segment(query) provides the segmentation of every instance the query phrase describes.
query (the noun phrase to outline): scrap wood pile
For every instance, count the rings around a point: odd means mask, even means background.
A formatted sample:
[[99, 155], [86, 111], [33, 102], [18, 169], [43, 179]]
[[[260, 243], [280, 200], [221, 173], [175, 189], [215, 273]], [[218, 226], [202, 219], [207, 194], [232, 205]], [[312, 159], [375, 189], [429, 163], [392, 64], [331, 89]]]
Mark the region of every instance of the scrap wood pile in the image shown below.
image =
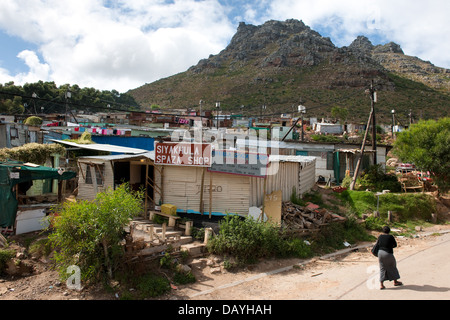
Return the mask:
[[323, 226], [328, 224], [331, 222], [342, 222], [346, 220], [346, 218], [330, 212], [326, 209], [313, 204], [309, 204], [306, 206], [301, 206], [288, 201], [282, 203], [282, 219], [283, 223], [289, 230], [293, 231], [304, 232], [302, 233], [317, 231]]

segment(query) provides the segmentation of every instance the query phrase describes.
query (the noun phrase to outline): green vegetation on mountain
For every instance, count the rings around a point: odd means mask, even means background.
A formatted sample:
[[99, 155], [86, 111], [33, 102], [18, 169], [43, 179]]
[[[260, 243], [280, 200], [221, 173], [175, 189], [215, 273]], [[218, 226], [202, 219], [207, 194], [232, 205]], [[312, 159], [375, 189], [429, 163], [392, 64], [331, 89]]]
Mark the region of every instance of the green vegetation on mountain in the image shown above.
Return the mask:
[[288, 20], [284, 22], [269, 21], [259, 27], [241, 23], [235, 35], [228, 46], [217, 55], [211, 55], [186, 71], [128, 91], [144, 109], [149, 109], [152, 104], [168, 108], [194, 108], [198, 110], [200, 100], [204, 101], [203, 110], [215, 110], [215, 101], [220, 101], [222, 110], [239, 112], [248, 115], [275, 114], [295, 111], [300, 103], [306, 106], [308, 116], [330, 116], [333, 106], [348, 109], [348, 121], [365, 121], [370, 111], [370, 98], [365, 92], [373, 80], [377, 94], [378, 101], [377, 108], [380, 121], [390, 123], [392, 109], [395, 109], [398, 119], [408, 119], [407, 115], [411, 112], [418, 118], [438, 118], [447, 114], [450, 103], [449, 89], [450, 77], [449, 70], [436, 67], [415, 57], [405, 56], [398, 45], [392, 44], [373, 46], [366, 37], [358, 37], [349, 47], [337, 48], [330, 41], [297, 20]]

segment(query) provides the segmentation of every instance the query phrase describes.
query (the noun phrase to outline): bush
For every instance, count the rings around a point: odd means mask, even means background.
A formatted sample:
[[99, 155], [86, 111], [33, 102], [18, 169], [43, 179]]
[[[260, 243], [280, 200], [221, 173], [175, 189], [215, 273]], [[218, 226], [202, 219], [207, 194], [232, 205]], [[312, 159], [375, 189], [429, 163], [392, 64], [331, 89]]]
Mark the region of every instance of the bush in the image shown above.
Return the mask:
[[276, 226], [269, 222], [259, 222], [249, 217], [243, 218], [233, 215], [227, 215], [219, 225], [219, 234], [211, 239], [208, 243], [208, 250], [213, 253], [223, 255], [230, 255], [235, 257], [239, 262], [244, 263], [253, 262], [262, 257], [268, 257], [281, 254], [284, 255], [288, 251], [285, 246], [284, 240], [281, 235], [279, 227]]
[[25, 125], [36, 126], [41, 126], [43, 122], [42, 118], [35, 116], [29, 116], [24, 122]]
[[12, 250], [10, 250], [0, 249], [0, 274], [1, 276], [4, 272], [8, 261], [15, 257], [15, 252]]
[[185, 273], [183, 272], [176, 272], [173, 278], [173, 280], [176, 284], [185, 285], [183, 284], [195, 283], [196, 281], [196, 279], [194, 275], [190, 272]]
[[369, 216], [365, 221], [365, 225], [366, 229], [371, 230], [375, 230], [382, 231], [382, 229], [387, 223], [386, 224], [386, 219], [384, 219], [380, 217]]
[[76, 265], [81, 268], [81, 279], [95, 281], [102, 279], [107, 274], [111, 279], [113, 270], [117, 267], [123, 254], [123, 249], [120, 243], [124, 236], [124, 228], [132, 217], [141, 212], [142, 196], [141, 192], [132, 192], [127, 184], [123, 184], [114, 190], [110, 189], [102, 193], [98, 193], [95, 201], [79, 201], [75, 203], [67, 202], [57, 209], [57, 215], [52, 222], [54, 230], [49, 236], [52, 247], [56, 249], [54, 257], [57, 266], [63, 279], [68, 276], [66, 271], [69, 266]]
[[401, 192], [401, 185], [396, 176], [389, 174], [385, 174], [382, 167], [379, 163], [378, 165], [372, 165], [364, 172], [361, 175], [357, 180], [358, 190], [364, 190], [369, 189], [372, 191], [376, 191], [380, 192], [384, 190], [389, 190], [392, 192]]
[[293, 238], [285, 241], [281, 247], [278, 253], [278, 256], [283, 257], [287, 257], [306, 258], [311, 257], [313, 253], [312, 254], [311, 246], [307, 245], [303, 239], [299, 238]]
[[170, 283], [165, 277], [159, 276], [150, 273], [140, 277], [137, 283], [137, 289], [139, 290], [141, 298], [153, 298], [159, 296], [168, 292], [171, 290]]

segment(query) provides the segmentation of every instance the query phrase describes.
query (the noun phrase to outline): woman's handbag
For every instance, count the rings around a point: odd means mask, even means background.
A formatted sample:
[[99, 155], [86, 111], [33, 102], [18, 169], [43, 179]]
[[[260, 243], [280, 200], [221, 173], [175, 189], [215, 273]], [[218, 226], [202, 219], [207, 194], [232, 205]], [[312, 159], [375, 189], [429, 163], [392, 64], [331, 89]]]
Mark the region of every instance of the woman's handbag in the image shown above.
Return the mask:
[[378, 240], [373, 247], [372, 246], [371, 253], [376, 257], [378, 257], [379, 245]]

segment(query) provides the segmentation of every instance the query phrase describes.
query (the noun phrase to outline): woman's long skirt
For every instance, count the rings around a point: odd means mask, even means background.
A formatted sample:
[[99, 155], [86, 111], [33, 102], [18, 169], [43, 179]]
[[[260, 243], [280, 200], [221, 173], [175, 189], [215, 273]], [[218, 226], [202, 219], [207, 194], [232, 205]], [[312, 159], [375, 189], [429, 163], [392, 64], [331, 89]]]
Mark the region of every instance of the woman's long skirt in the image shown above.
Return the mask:
[[387, 252], [383, 250], [379, 250], [378, 255], [380, 270], [380, 282], [387, 281], [398, 280], [400, 277], [398, 270], [396, 266], [396, 260], [393, 254]]

